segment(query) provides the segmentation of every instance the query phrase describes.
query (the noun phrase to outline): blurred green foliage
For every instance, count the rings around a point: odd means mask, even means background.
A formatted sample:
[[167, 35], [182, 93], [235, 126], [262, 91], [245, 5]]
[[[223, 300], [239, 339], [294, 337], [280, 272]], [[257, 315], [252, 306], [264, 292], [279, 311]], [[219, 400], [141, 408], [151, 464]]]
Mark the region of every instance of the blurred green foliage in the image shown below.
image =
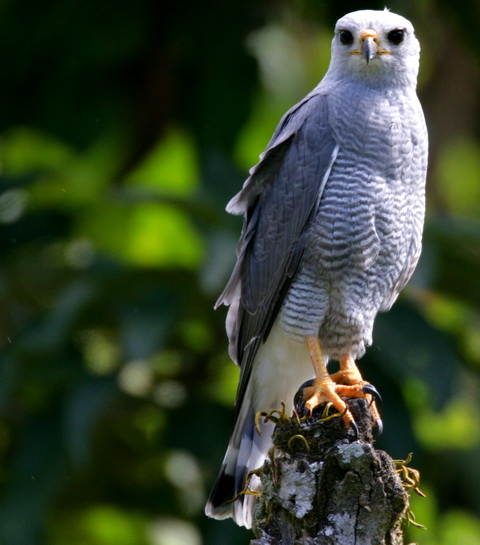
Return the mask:
[[[2, 91], [0, 161], [0, 530], [1, 545], [237, 545], [248, 543], [249, 533], [230, 522], [206, 520], [202, 508], [228, 442], [238, 372], [227, 356], [223, 311], [211, 309], [232, 267], [240, 223], [223, 212], [226, 201], [237, 191], [284, 111], [313, 87], [327, 68], [332, 25], [345, 12], [366, 7], [363, 3], [304, 0], [165, 3], [152, 1], [4, 0], [0, 5]], [[392, 311], [377, 320], [374, 345], [360, 364], [367, 378], [379, 388], [385, 400], [383, 414], [386, 430], [377, 445], [398, 459], [414, 452], [413, 466], [421, 470], [426, 499], [414, 498], [415, 515], [429, 530], [408, 529], [409, 539], [424, 545], [480, 545], [480, 140], [478, 46], [478, 6], [466, 0], [395, 1], [388, 6], [413, 20], [422, 44], [421, 94], [431, 135], [428, 215], [423, 255], [414, 279]], [[383, 9], [383, 3], [374, 1], [368, 7]]]

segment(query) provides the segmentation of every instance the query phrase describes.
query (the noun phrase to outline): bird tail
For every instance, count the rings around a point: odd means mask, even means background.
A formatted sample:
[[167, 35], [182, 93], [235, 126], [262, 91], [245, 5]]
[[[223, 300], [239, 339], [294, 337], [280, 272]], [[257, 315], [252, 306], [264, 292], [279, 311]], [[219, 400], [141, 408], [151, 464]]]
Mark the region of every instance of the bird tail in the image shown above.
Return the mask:
[[280, 411], [282, 400], [285, 404], [286, 414], [292, 414], [294, 396], [299, 386], [314, 375], [306, 343], [285, 334], [278, 324], [274, 324], [267, 339], [260, 347], [252, 365], [252, 369], [221, 470], [210, 495], [205, 511], [208, 516], [220, 519], [232, 517], [238, 525], [250, 528], [252, 523], [252, 512], [255, 496], [250, 494], [241, 494], [247, 483], [250, 490], [257, 490], [260, 483], [258, 476], [253, 476], [246, 482], [248, 474], [262, 465], [272, 444], [273, 422], [262, 422], [261, 436], [255, 428], [255, 417], [258, 410], [270, 411], [275, 409]]
[[252, 513], [255, 496], [250, 494], [240, 494], [245, 490], [247, 485], [249, 490], [257, 489], [259, 482], [258, 476], [248, 476], [249, 472], [261, 466], [272, 443], [273, 425], [270, 423], [262, 427], [262, 435], [260, 436], [255, 427], [255, 415], [248, 388], [239, 413], [236, 422], [221, 469], [209, 497], [205, 510], [206, 515], [218, 519], [233, 518], [238, 525], [252, 528]]

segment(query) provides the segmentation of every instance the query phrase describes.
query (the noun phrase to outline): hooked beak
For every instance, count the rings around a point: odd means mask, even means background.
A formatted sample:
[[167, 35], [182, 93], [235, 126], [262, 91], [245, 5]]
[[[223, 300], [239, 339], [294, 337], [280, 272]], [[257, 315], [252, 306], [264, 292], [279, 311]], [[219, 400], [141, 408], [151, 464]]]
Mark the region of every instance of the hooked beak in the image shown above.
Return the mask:
[[377, 37], [377, 33], [373, 30], [369, 30], [364, 31], [361, 35], [361, 47], [362, 53], [367, 63], [367, 64], [375, 57], [378, 52]]

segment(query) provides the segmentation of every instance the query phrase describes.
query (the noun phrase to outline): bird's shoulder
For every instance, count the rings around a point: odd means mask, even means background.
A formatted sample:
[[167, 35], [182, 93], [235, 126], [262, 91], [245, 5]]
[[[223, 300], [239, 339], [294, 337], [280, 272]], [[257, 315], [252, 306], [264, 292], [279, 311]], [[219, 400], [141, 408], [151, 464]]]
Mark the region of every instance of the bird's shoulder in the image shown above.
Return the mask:
[[245, 214], [249, 207], [264, 191], [266, 186], [271, 183], [277, 170], [283, 166], [288, 158], [287, 153], [294, 139], [302, 146], [306, 145], [311, 148], [318, 147], [323, 142], [328, 142], [328, 147], [331, 152], [332, 145], [333, 131], [330, 125], [330, 117], [328, 112], [329, 104], [328, 96], [319, 86], [311, 92], [286, 112], [280, 120], [266, 148], [260, 155], [259, 162], [250, 169], [249, 175], [240, 192], [235, 195], [227, 205], [227, 211], [238, 215]]

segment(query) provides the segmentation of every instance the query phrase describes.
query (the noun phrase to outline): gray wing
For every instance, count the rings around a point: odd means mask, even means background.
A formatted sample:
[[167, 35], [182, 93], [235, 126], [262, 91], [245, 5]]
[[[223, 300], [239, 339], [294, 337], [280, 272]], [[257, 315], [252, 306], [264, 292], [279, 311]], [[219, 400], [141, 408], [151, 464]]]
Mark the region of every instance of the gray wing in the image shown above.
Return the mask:
[[237, 262], [228, 284], [217, 302], [217, 306], [223, 303], [230, 306], [227, 318], [227, 328], [230, 356], [242, 367], [236, 406], [238, 411], [250, 375], [252, 362], [261, 343], [266, 339], [302, 259], [304, 248], [304, 233], [316, 211], [327, 179], [338, 152], [338, 147], [329, 124], [327, 96], [313, 92], [284, 115], [259, 163], [251, 169], [250, 174], [242, 189], [230, 202], [227, 208], [229, 212], [244, 215], [243, 229], [237, 249]]

